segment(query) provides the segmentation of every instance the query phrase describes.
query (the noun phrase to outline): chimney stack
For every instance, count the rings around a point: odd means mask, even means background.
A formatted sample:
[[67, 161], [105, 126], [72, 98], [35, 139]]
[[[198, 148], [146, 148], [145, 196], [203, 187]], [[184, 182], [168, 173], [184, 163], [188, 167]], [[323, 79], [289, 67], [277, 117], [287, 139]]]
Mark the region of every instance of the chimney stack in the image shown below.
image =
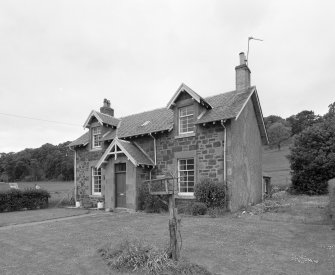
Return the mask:
[[104, 99], [103, 104], [102, 108], [101, 106], [100, 108], [100, 112], [107, 115], [114, 116], [114, 108], [113, 110], [110, 106], [110, 100]]
[[244, 52], [241, 52], [239, 55], [240, 65], [239, 65], [235, 67], [236, 75], [236, 91], [240, 91], [249, 87], [250, 87], [250, 76], [251, 72], [246, 63], [247, 60], [246, 59]]

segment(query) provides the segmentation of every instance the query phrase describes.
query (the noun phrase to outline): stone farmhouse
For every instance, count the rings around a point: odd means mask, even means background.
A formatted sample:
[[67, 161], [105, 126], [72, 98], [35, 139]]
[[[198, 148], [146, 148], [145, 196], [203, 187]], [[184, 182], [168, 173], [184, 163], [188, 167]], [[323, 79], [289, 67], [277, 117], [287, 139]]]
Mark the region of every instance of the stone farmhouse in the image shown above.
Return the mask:
[[83, 126], [89, 130], [68, 146], [75, 151], [75, 172], [76, 200], [93, 206], [99, 201], [103, 201], [108, 212], [117, 208], [138, 209], [138, 187], [145, 180], [166, 174], [171, 174], [178, 178], [178, 190], [175, 203], [184, 203], [194, 199], [194, 187], [204, 177], [226, 185], [228, 195], [226, 204], [229, 210], [234, 211], [246, 205], [261, 202], [263, 193], [262, 172], [262, 145], [267, 144], [268, 140], [256, 87], [250, 85], [250, 71], [247, 65], [244, 53], [240, 53], [240, 65], [236, 66], [236, 90], [204, 98], [182, 83], [165, 107], [120, 118], [114, 117], [114, 111], [110, 105], [110, 101], [105, 99], [100, 111], [91, 110]]

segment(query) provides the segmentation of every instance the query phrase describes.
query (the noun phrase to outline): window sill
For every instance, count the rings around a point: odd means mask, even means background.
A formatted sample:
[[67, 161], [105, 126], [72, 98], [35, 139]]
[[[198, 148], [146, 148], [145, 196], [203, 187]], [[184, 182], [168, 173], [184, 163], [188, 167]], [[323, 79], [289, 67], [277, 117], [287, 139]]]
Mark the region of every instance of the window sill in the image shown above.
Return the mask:
[[176, 198], [185, 199], [195, 199], [195, 197], [193, 193], [189, 194], [182, 193], [178, 193], [178, 196], [177, 194]]
[[101, 195], [96, 194], [94, 195], [89, 195], [90, 198], [102, 198], [104, 197], [100, 194]]
[[98, 147], [90, 149], [91, 152], [95, 151], [99, 151], [102, 150], [102, 147]]
[[195, 133], [193, 132], [191, 133], [189, 133], [181, 134], [177, 136], [175, 136], [175, 139], [186, 138], [187, 137], [191, 137], [195, 136]]

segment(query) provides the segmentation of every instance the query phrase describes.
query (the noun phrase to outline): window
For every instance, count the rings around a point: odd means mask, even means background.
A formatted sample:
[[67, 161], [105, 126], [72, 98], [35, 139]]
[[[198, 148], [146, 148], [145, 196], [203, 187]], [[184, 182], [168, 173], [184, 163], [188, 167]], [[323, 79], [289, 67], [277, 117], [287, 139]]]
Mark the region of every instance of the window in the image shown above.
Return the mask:
[[194, 180], [195, 182], [194, 173], [194, 160], [195, 159], [192, 158], [188, 159], [182, 159], [178, 160], [178, 164], [179, 192], [180, 193], [187, 195], [193, 195], [194, 189]]
[[98, 169], [93, 167], [92, 170], [92, 195], [101, 195], [101, 168]]
[[101, 142], [102, 144], [101, 137], [101, 128], [99, 127], [96, 127], [92, 128], [92, 148], [96, 148], [101, 147]]
[[189, 106], [183, 107], [179, 109], [179, 134], [181, 134], [190, 133], [194, 131], [194, 110], [193, 105], [191, 105]]

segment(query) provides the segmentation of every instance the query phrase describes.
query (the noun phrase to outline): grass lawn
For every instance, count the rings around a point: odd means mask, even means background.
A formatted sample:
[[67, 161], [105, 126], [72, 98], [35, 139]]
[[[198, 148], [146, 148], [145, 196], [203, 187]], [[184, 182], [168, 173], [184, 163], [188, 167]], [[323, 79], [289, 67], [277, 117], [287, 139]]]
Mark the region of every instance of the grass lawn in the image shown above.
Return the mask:
[[271, 180], [271, 184], [275, 186], [287, 187], [291, 184], [290, 165], [289, 161], [286, 156], [290, 153], [289, 147], [285, 146], [287, 147], [282, 147], [280, 151], [276, 149], [263, 149], [263, 172], [267, 174], [272, 177]]
[[[182, 255], [193, 262], [204, 266], [213, 273], [220, 274], [335, 274], [335, 233], [329, 225], [314, 225], [307, 223], [269, 221], [261, 219], [246, 219], [243, 214], [239, 219], [233, 215], [229, 215], [222, 218], [198, 217], [182, 216], [182, 229], [183, 244]], [[97, 249], [108, 243], [117, 244], [122, 238], [131, 237], [139, 237], [163, 248], [168, 242], [168, 215], [136, 213], [132, 214], [124, 213], [109, 213], [101, 212], [94, 216], [84, 216], [73, 219], [61, 220], [35, 224], [27, 224], [23, 226], [0, 227], [0, 274], [108, 274], [109, 270], [97, 254]]]
[[81, 209], [77, 209], [55, 208], [50, 209], [44, 209], [36, 210], [20, 211], [0, 213], [0, 227], [11, 225], [28, 223], [54, 219], [67, 217], [88, 214], [90, 210]]

